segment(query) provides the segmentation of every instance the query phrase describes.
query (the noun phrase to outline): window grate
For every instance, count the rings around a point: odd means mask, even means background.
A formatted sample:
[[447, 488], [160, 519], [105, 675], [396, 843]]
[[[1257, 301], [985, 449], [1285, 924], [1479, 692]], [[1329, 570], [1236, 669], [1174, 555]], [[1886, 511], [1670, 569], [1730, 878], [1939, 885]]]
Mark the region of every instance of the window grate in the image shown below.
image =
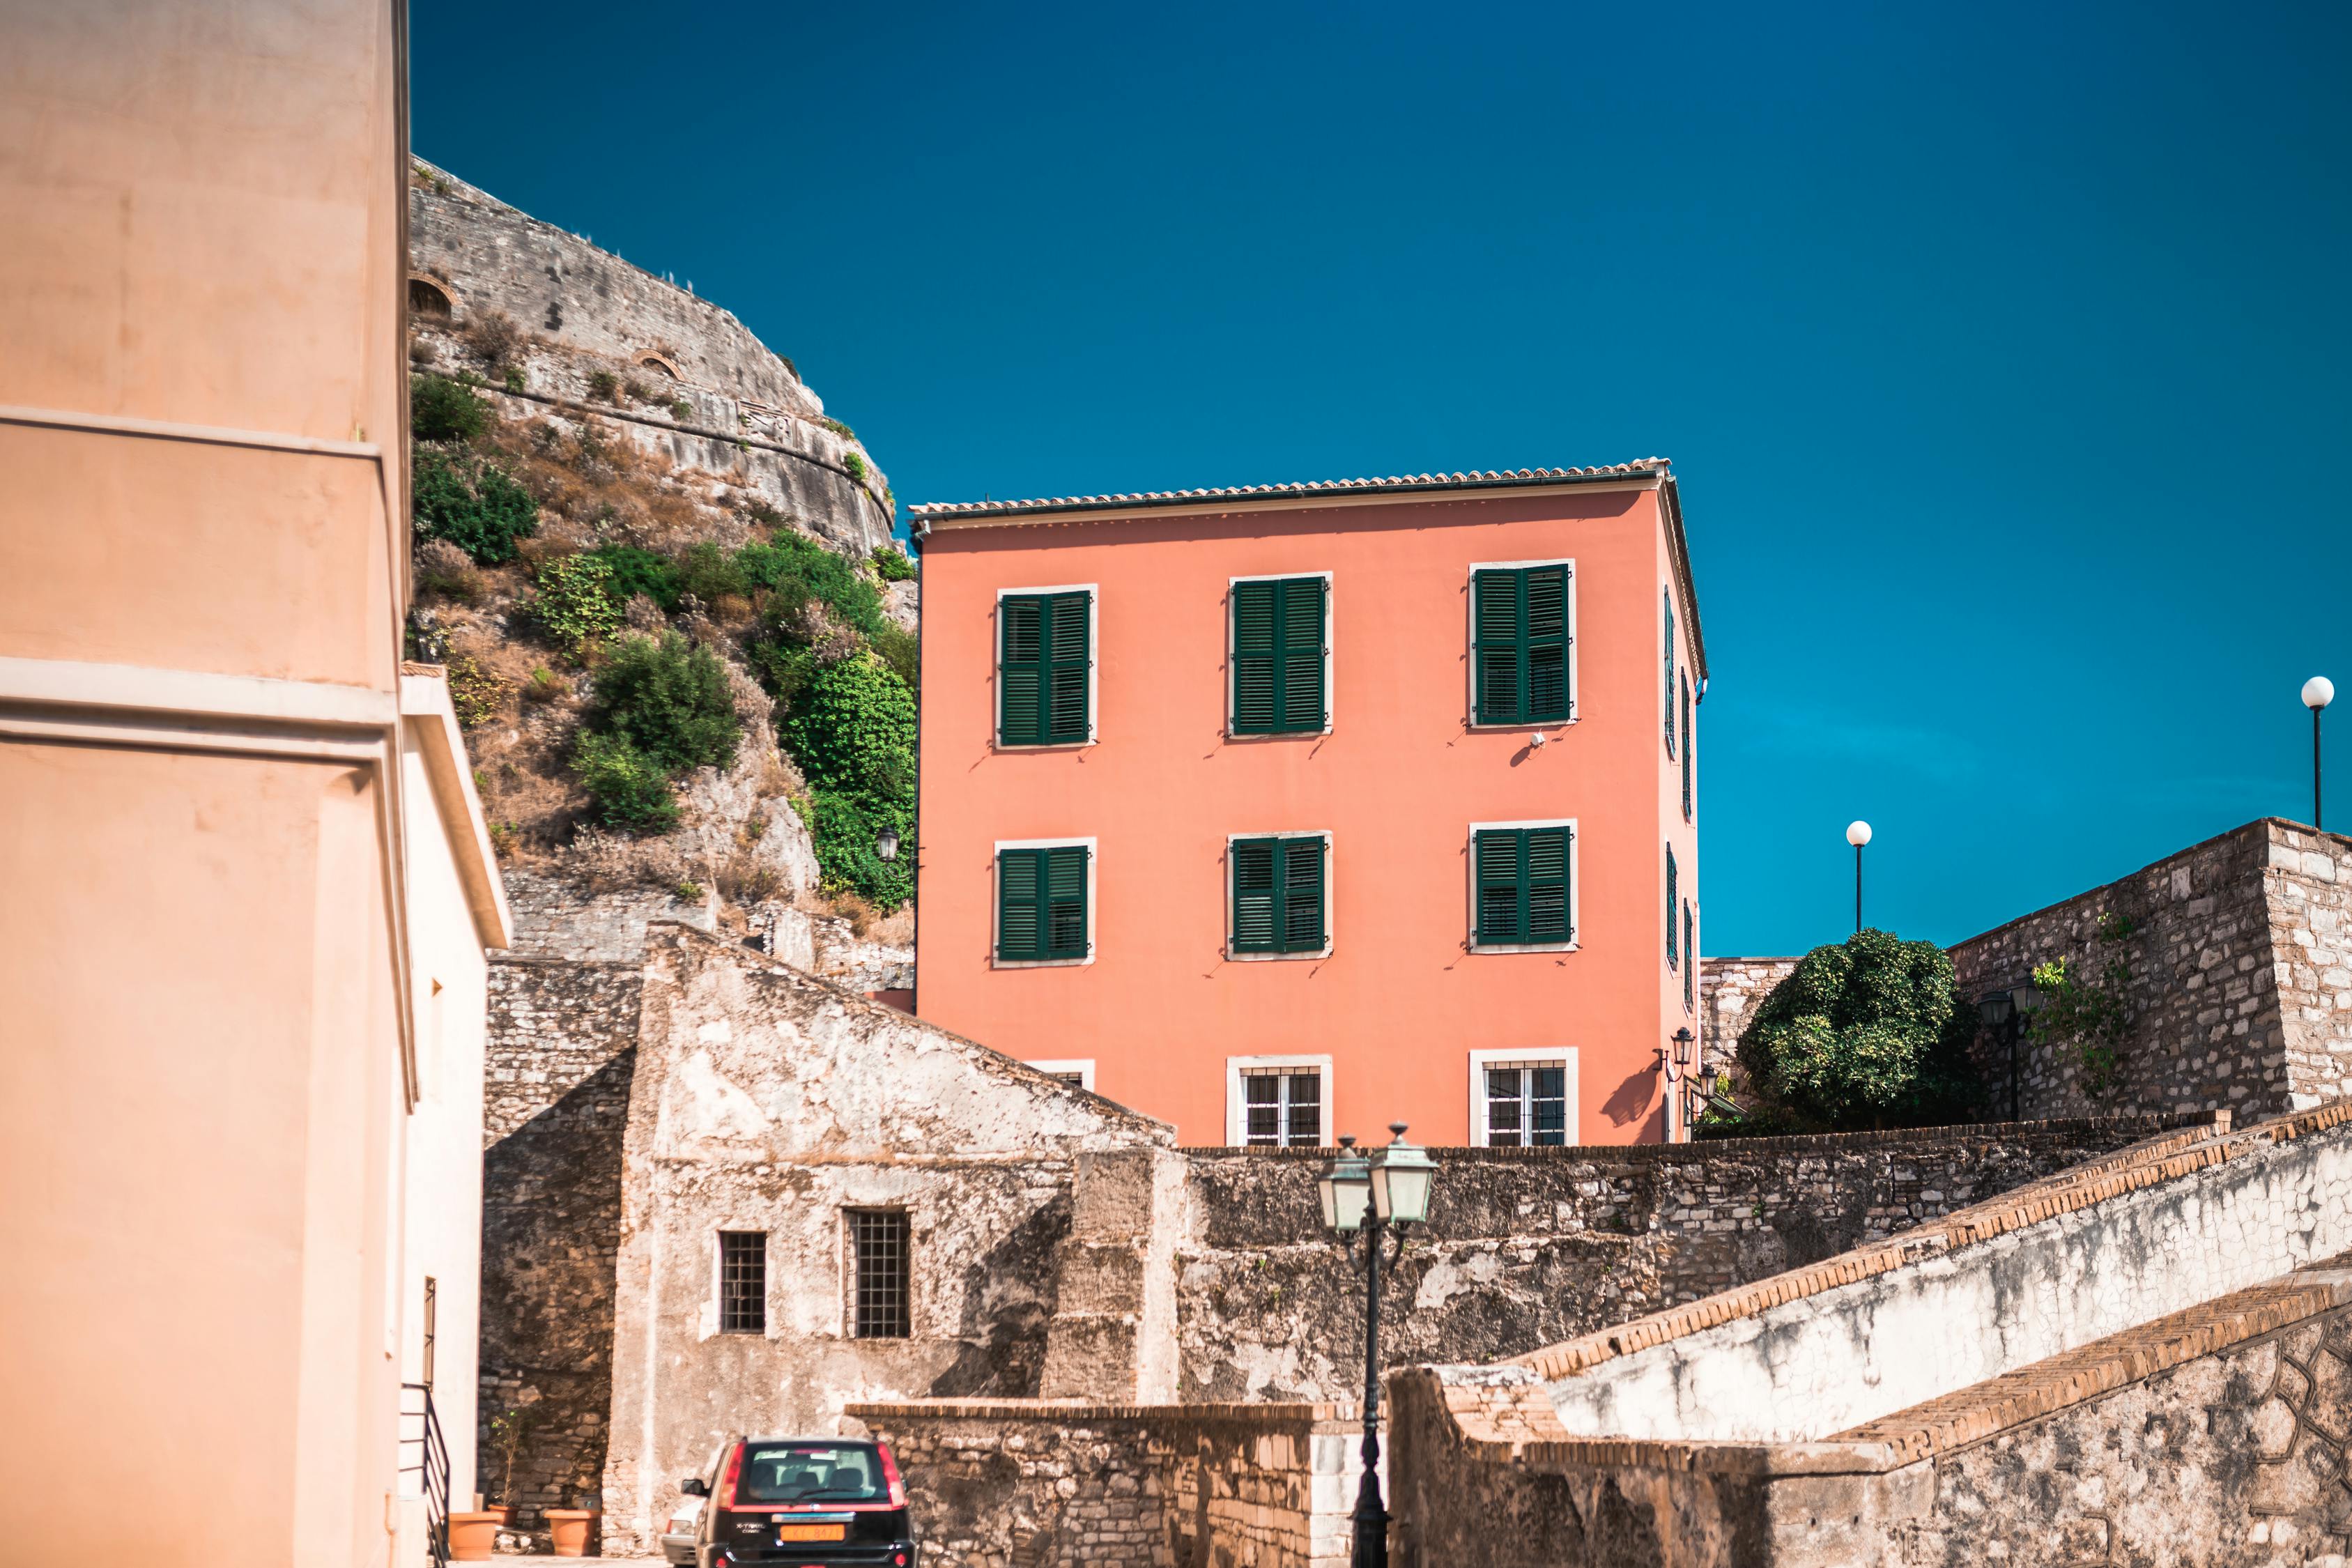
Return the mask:
[[763, 1233], [721, 1232], [720, 1237], [720, 1274], [719, 1330], [728, 1332], [764, 1333], [766, 1326], [765, 1302], [767, 1236]]
[[1565, 1111], [1566, 1100], [1565, 1064], [1538, 1063], [1529, 1065], [1498, 1064], [1486, 1068], [1486, 1143], [1491, 1146], [1564, 1146], [1566, 1142]]
[[852, 1338], [904, 1338], [909, 1335], [908, 1290], [908, 1220], [904, 1210], [847, 1210], [852, 1257]]
[[1244, 1145], [1265, 1147], [1315, 1147], [1322, 1142], [1322, 1117], [1321, 1074], [1317, 1070], [1253, 1069], [1244, 1071]]

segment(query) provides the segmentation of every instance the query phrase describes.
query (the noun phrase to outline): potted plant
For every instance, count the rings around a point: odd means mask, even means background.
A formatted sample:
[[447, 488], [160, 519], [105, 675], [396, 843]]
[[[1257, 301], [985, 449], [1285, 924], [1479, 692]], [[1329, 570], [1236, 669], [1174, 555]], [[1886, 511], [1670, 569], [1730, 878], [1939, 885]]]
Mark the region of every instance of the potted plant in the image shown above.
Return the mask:
[[548, 1509], [543, 1514], [549, 1523], [554, 1554], [561, 1557], [582, 1557], [585, 1555], [592, 1527], [600, 1515], [596, 1509]]
[[492, 1557], [498, 1530], [504, 1521], [503, 1509], [451, 1512], [447, 1521], [449, 1559], [459, 1562], [487, 1562]]
[[490, 1421], [490, 1430], [499, 1449], [501, 1466], [500, 1501], [487, 1510], [495, 1514], [500, 1526], [509, 1521], [513, 1510], [512, 1474], [520, 1443], [535, 1423], [535, 1416], [529, 1407], [509, 1407]]

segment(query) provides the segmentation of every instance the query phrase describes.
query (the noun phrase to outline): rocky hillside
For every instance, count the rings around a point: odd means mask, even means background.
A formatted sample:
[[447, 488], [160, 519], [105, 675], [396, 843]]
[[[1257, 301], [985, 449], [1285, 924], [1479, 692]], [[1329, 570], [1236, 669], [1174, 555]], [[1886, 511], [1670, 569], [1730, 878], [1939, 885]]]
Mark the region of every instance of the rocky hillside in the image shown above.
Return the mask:
[[[912, 565], [889, 538], [894, 504], [884, 471], [783, 360], [719, 308], [420, 163], [412, 178], [413, 653], [446, 663], [502, 858], [509, 872], [556, 876], [599, 891], [660, 889], [698, 922], [745, 930], [835, 916], [880, 940], [912, 940], [903, 906], [911, 894], [916, 588]], [[889, 833], [908, 847], [895, 861], [876, 852]]]

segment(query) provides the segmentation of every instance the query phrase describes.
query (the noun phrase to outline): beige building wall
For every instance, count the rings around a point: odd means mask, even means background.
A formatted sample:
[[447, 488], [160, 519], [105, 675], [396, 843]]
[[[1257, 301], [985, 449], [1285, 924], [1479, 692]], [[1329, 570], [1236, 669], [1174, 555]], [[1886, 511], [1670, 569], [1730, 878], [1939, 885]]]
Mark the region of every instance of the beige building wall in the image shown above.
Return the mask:
[[413, 1310], [403, 1252], [409, 1173], [447, 1165], [419, 1129], [418, 980], [447, 970], [478, 1026], [478, 983], [443, 953], [458, 928], [498, 938], [415, 847], [436, 837], [494, 884], [480, 832], [407, 775], [398, 662], [404, 610], [404, 18], [394, 0], [238, 0], [224, 5], [0, 0], [0, 1473], [27, 1479], [43, 1500], [0, 1540], [0, 1564], [61, 1560], [126, 1498], [123, 1464], [136, 1466], [135, 1509], [174, 1563], [371, 1564], [390, 1560], [400, 1511], [402, 1342]]

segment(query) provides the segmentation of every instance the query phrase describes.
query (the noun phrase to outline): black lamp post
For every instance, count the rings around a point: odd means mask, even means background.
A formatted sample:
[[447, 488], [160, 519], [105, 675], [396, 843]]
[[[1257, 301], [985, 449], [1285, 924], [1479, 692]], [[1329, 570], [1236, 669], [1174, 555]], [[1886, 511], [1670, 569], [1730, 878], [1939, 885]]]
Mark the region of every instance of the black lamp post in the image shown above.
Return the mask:
[[2332, 681], [2324, 677], [2314, 677], [2304, 684], [2300, 698], [2312, 713], [2313, 728], [2314, 827], [2324, 830], [2321, 762], [2321, 713], [2331, 703], [2335, 693]]
[[[1318, 1181], [1325, 1226], [1343, 1237], [1352, 1260], [1359, 1233], [1366, 1238], [1364, 1269], [1367, 1284], [1365, 1394], [1363, 1407], [1362, 1473], [1355, 1513], [1353, 1568], [1387, 1568], [1387, 1515], [1379, 1483], [1379, 1314], [1381, 1277], [1401, 1253], [1404, 1228], [1425, 1220], [1435, 1165], [1424, 1150], [1403, 1142], [1406, 1122], [1390, 1123], [1392, 1143], [1366, 1156], [1355, 1152], [1353, 1137], [1341, 1137], [1339, 1150]], [[1382, 1237], [1392, 1230], [1397, 1234], [1395, 1250], [1383, 1259]]]
[[1848, 842], [1853, 847], [1855, 858], [1855, 907], [1854, 928], [1857, 935], [1863, 928], [1863, 849], [1872, 839], [1872, 827], [1866, 821], [1857, 820], [1849, 825], [1845, 836]]
[[[1657, 1051], [1667, 1098], [1672, 1098], [1674, 1084], [1687, 1081], [1696, 1036], [1685, 1026], [1675, 1034], [1671, 1051], [1663, 1047]], [[1686, 1132], [1693, 1116], [1685, 1104], [1684, 1122]], [[1684, 1098], [1687, 1100], [1688, 1091], [1686, 1087]]]

